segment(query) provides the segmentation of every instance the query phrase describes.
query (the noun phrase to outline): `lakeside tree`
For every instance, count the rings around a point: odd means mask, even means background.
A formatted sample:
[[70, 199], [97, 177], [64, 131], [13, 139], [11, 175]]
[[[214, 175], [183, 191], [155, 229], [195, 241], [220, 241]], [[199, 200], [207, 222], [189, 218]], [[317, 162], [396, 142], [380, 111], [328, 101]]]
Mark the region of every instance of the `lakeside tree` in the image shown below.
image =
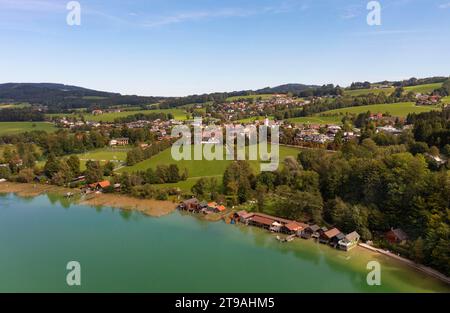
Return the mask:
[[87, 183], [93, 183], [101, 181], [103, 178], [103, 169], [99, 161], [92, 161], [90, 160], [86, 162], [86, 168], [85, 172], [86, 180]]

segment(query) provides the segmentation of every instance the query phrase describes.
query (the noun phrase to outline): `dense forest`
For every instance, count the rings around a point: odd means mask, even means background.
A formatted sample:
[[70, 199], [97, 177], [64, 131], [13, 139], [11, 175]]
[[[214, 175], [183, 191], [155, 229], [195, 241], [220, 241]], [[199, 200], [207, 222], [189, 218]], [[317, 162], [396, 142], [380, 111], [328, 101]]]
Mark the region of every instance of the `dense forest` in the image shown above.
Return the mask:
[[34, 109], [28, 108], [7, 108], [1, 110], [0, 118], [0, 122], [17, 121], [44, 121], [45, 119], [45, 115], [42, 111]]
[[[334, 226], [345, 232], [357, 231], [364, 240], [375, 240], [377, 244], [398, 251], [416, 261], [430, 265], [449, 275], [450, 271], [450, 221], [449, 217], [450, 197], [450, 172], [446, 170], [431, 170], [423, 154], [413, 155], [406, 144], [382, 147], [377, 145], [372, 139], [364, 139], [360, 144], [353, 142], [345, 143], [341, 151], [334, 153], [318, 150], [303, 150], [297, 158], [289, 157], [285, 159], [282, 168], [275, 172], [254, 173], [246, 161], [235, 162], [227, 168], [221, 183], [212, 178], [201, 178], [191, 190], [200, 198], [219, 200], [222, 190], [232, 203], [245, 203], [249, 200], [256, 199], [256, 210], [287, 218]], [[402, 247], [392, 247], [383, 240], [383, 234], [392, 227], [404, 229], [411, 238], [409, 245]]]

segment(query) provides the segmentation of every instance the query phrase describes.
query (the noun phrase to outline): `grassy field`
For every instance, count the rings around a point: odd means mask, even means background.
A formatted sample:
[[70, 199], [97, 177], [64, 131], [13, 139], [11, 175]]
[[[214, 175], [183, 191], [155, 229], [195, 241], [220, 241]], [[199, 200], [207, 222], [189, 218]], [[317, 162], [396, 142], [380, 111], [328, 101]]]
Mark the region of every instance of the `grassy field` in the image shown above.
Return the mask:
[[9, 135], [38, 130], [41, 131], [53, 132], [57, 130], [57, 129], [53, 124], [45, 122], [0, 122], [0, 135]]
[[[142, 171], [151, 168], [155, 169], [159, 165], [164, 165], [177, 164], [181, 171], [188, 170], [189, 178], [187, 181], [181, 182], [174, 184], [168, 184], [158, 185], [161, 187], [177, 187], [188, 192], [198, 179], [202, 177], [216, 177], [220, 182], [227, 167], [233, 161], [225, 160], [215, 160], [211, 161], [203, 160], [184, 160], [176, 161], [172, 159], [170, 147], [152, 158], [139, 163], [133, 166], [121, 168], [119, 172], [127, 171], [128, 172]], [[280, 162], [288, 156], [292, 156], [296, 157], [300, 151], [300, 148], [280, 146]], [[250, 161], [251, 166], [256, 173], [260, 171], [259, 161]]]
[[130, 150], [127, 148], [108, 148], [110, 147], [91, 151], [81, 154], [77, 154], [80, 160], [81, 165], [81, 169], [84, 170], [86, 162], [89, 160], [99, 161], [103, 164], [109, 161], [114, 162], [117, 166], [122, 163], [126, 162], [127, 152]]
[[295, 123], [306, 124], [341, 124], [342, 118], [342, 116], [335, 115], [333, 116], [312, 116], [293, 118], [287, 120], [287, 121]]
[[[90, 160], [97, 161], [103, 164], [109, 161], [113, 162], [117, 167], [126, 161], [127, 152], [128, 152], [130, 148], [123, 147], [121, 148], [115, 148], [105, 147], [105, 148], [89, 151], [85, 153], [76, 154], [80, 160], [81, 169], [83, 172], [86, 168], [86, 162]], [[46, 160], [36, 163], [40, 167], [44, 167]]]
[[450, 96], [446, 96], [448, 97], [444, 97], [442, 100], [442, 102], [446, 104], [450, 104]]
[[409, 92], [422, 93], [422, 94], [426, 93], [430, 93], [436, 89], [440, 88], [442, 85], [442, 83], [436, 83], [432, 84], [426, 84], [422, 85], [405, 87], [405, 92]]
[[255, 99], [259, 98], [259, 97], [263, 99], [263, 100], [272, 98], [275, 95], [271, 94], [260, 94], [258, 95], [237, 96], [229, 97], [225, 100], [228, 102], [235, 101], [239, 99]]
[[[289, 122], [308, 124], [341, 124], [343, 116], [347, 114], [357, 114], [369, 111], [373, 113], [389, 113], [393, 116], [400, 117], [406, 117], [410, 113], [416, 113], [427, 112], [433, 110], [440, 110], [440, 106], [416, 106], [415, 103], [409, 102], [403, 102], [405, 103], [383, 104], [362, 106], [352, 107], [328, 111], [312, 116], [295, 118], [288, 119]], [[443, 100], [450, 102], [450, 97], [448, 97]]]
[[[346, 95], [351, 96], [355, 96], [366, 95], [372, 93], [377, 95], [378, 94], [382, 92], [383, 92], [388, 95], [395, 91], [395, 87], [389, 87], [391, 88], [377, 89], [360, 89], [354, 90], [346, 89], [344, 93]], [[429, 93], [441, 87], [443, 83], [435, 83], [433, 84], [425, 84], [421, 85], [404, 87], [405, 93], [412, 92], [410, 91], [417, 93]]]
[[392, 116], [405, 117], [410, 113], [417, 113], [426, 112], [430, 111], [434, 109], [440, 109], [439, 106], [416, 106], [415, 103], [409, 102], [402, 102], [404, 103], [384, 104], [370, 105], [364, 106], [352, 107], [334, 110], [328, 111], [321, 113], [321, 117], [323, 114], [330, 115], [344, 115], [347, 113], [353, 114], [357, 114], [365, 112], [370, 111], [374, 113], [390, 113]]
[[374, 89], [359, 89], [353, 90], [347, 89], [344, 91], [344, 95], [352, 96], [356, 97], [357, 96], [370, 94], [371, 93], [377, 95], [383, 92], [387, 95], [392, 93], [395, 89], [394, 87], [390, 87], [392, 88]]
[[[238, 120], [235, 122], [242, 123], [252, 123], [256, 121], [261, 121], [265, 119], [267, 117], [261, 116], [254, 116], [256, 117], [251, 117], [243, 119]], [[273, 120], [275, 118], [272, 116], [271, 116], [267, 118], [269, 118], [269, 120]]]
[[0, 110], [3, 109], [14, 108], [16, 109], [28, 107], [31, 105], [28, 103], [0, 103]]
[[89, 121], [100, 122], [113, 122], [115, 119], [129, 116], [141, 113], [143, 114], [160, 113], [172, 113], [175, 119], [180, 120], [185, 120], [187, 119], [185, 111], [181, 109], [157, 109], [153, 110], [138, 110], [126, 111], [114, 113], [106, 113], [98, 115], [94, 115], [89, 113], [63, 114], [49, 114], [46, 116], [51, 117], [74, 116], [84, 115], [85, 120]]

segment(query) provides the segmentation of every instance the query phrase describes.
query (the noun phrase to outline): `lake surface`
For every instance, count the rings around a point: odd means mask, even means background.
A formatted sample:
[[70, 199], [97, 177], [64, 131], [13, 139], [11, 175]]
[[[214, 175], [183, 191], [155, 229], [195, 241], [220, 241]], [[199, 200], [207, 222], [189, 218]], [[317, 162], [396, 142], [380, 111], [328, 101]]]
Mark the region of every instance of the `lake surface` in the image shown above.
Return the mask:
[[[450, 291], [448, 286], [398, 262], [359, 248], [346, 253], [306, 240], [298, 239], [288, 243], [279, 243], [272, 234], [252, 227], [229, 225], [222, 222], [209, 222], [177, 212], [165, 217], [153, 218], [137, 213], [108, 208], [96, 208], [73, 204], [57, 196], [45, 195], [34, 198], [22, 198], [9, 194], [0, 196], [0, 292], [75, 292], [79, 291], [144, 292], [417, 292]], [[81, 264], [81, 286], [71, 287], [66, 285], [67, 263], [74, 260]], [[381, 286], [368, 286], [366, 282], [367, 263], [374, 260], [381, 264]]]

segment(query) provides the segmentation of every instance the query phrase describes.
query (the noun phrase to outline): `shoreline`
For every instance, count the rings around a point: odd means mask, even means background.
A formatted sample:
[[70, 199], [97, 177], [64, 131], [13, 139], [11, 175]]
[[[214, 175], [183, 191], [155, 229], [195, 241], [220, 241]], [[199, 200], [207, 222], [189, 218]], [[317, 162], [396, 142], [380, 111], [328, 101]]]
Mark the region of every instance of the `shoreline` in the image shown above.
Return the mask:
[[378, 248], [362, 243], [358, 243], [358, 247], [383, 255], [407, 265], [425, 274], [441, 281], [449, 285], [450, 285], [450, 277], [448, 277], [442, 273], [435, 270], [422, 264], [418, 264], [408, 259], [397, 255], [385, 250]]
[[[75, 204], [91, 206], [94, 207], [98, 206], [105, 207], [110, 207], [128, 211], [136, 211], [152, 217], [160, 217], [171, 213], [176, 210], [177, 204], [170, 201], [164, 201], [149, 199], [140, 199], [124, 195], [110, 194], [94, 194], [94, 197], [87, 199], [76, 197], [70, 200]], [[50, 185], [26, 183], [2, 182], [4, 183], [0, 183], [0, 193], [6, 194], [11, 193], [15, 194], [21, 197], [36, 197], [45, 194], [56, 194], [62, 196], [69, 192], [74, 192], [74, 189]]]
[[[95, 194], [94, 198], [86, 199], [72, 199], [73, 203], [83, 205], [94, 207], [110, 207], [128, 211], [135, 211], [153, 217], [160, 217], [170, 214], [176, 210], [177, 204], [170, 201], [164, 201], [149, 199], [139, 199], [124, 195], [110, 194]], [[36, 197], [45, 194], [51, 193], [63, 196], [68, 192], [73, 192], [73, 189], [51, 185], [4, 182], [0, 184], [0, 194], [5, 194], [12, 193], [22, 197]], [[408, 259], [396, 255], [385, 250], [367, 245], [363, 243], [358, 243], [357, 248], [371, 252], [379, 255], [383, 255], [407, 265], [433, 278], [450, 285], [450, 278], [439, 272], [431, 268], [424, 265], [418, 264]], [[220, 217], [214, 216], [216, 218], [204, 218], [205, 221], [214, 222], [221, 220], [224, 216], [220, 215]]]

